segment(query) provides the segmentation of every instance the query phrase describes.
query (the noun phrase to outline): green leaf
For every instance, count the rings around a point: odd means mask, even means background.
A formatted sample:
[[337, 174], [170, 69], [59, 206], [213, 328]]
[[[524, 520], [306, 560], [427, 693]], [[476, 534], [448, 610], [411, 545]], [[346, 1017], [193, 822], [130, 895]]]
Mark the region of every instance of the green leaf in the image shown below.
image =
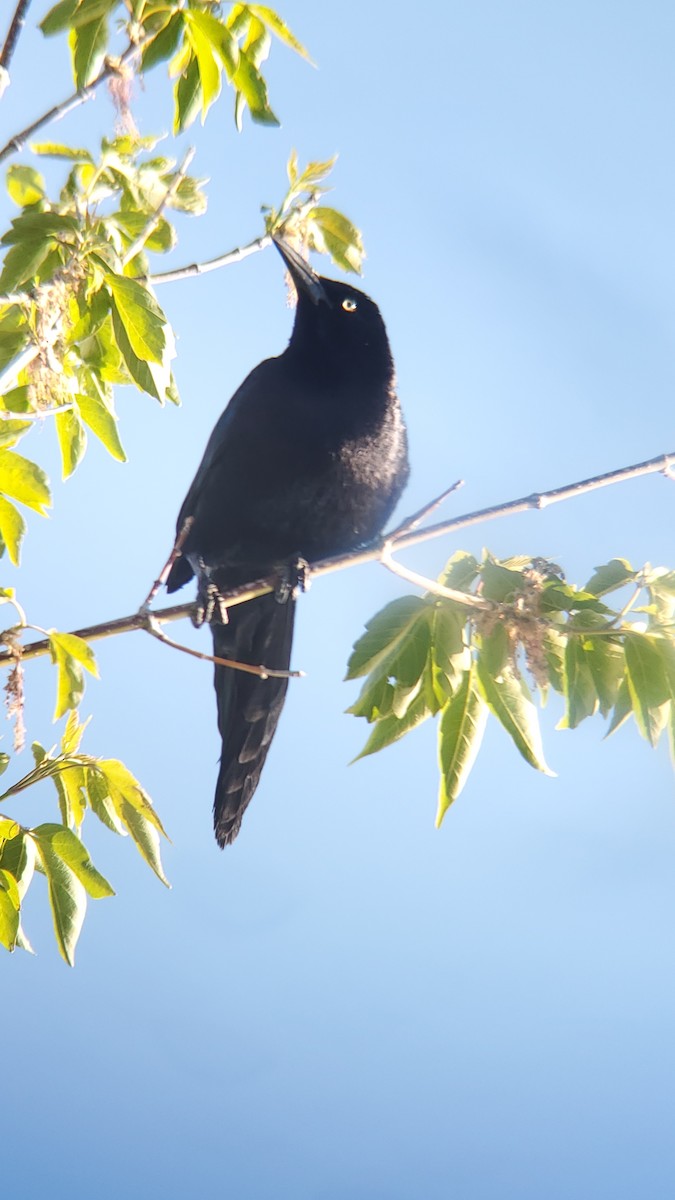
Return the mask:
[[613, 715], [605, 736], [606, 739], [619, 728], [626, 721], [633, 711], [632, 701], [627, 681], [625, 677], [619, 688]]
[[46, 186], [43, 176], [34, 168], [26, 165], [13, 165], [8, 168], [6, 179], [7, 192], [12, 200], [21, 208], [38, 202], [44, 198]]
[[456, 551], [448, 561], [438, 580], [445, 587], [460, 591], [468, 591], [479, 573], [479, 564], [475, 557], [468, 552]]
[[12, 448], [17, 445], [22, 436], [31, 428], [30, 422], [18, 420], [2, 419], [0, 422], [0, 448]]
[[64, 144], [49, 142], [44, 143], [34, 143], [30, 145], [31, 152], [38, 155], [78, 162], [82, 162], [93, 163], [93, 159], [90, 153], [85, 149], [72, 147]]
[[[269, 105], [268, 100], [267, 87], [264, 79], [248, 54], [240, 48], [237, 68], [232, 79], [232, 83], [249, 108], [253, 120], [258, 123], [277, 126], [279, 122]], [[242, 129], [241, 112], [237, 110], [235, 118], [238, 131]]]
[[71, 828], [79, 829], [83, 822], [86, 810], [85, 775], [83, 767], [77, 764], [62, 766], [50, 776], [56, 788], [59, 801], [60, 814], [63, 824]]
[[239, 49], [237, 41], [225, 24], [207, 12], [195, 11], [189, 14], [189, 21], [209, 43], [225, 69], [229, 78], [232, 78], [236, 70], [239, 58]]
[[595, 638], [584, 642], [584, 649], [598, 698], [600, 710], [603, 716], [607, 717], [616, 703], [622, 681], [625, 675], [625, 660], [622, 648], [606, 638]]
[[467, 661], [468, 653], [464, 640], [466, 617], [464, 613], [450, 603], [438, 602], [434, 607], [431, 640], [431, 654], [433, 686], [438, 704], [442, 707], [453, 694], [456, 686], [461, 682], [468, 665]]
[[[198, 65], [201, 88], [202, 110], [202, 124], [205, 119], [209, 108], [219, 96], [221, 89], [221, 60], [215, 49], [210, 37], [204, 28], [204, 22], [199, 22], [194, 18], [200, 15], [189, 10], [184, 13], [186, 24], [186, 34]], [[215, 25], [220, 26], [214, 18], [210, 18]]]
[[74, 81], [78, 89], [85, 87], [95, 79], [103, 66], [109, 38], [107, 15], [100, 15], [85, 24], [71, 28], [69, 36]]
[[[206, 181], [196, 179], [190, 175], [181, 180], [177, 190], [173, 195], [169, 203], [170, 208], [180, 212], [184, 212], [193, 215], [202, 215], [207, 210], [207, 197], [200, 185]], [[174, 178], [173, 174], [166, 177], [164, 181], [167, 186], [171, 184]]]
[[85, 453], [87, 441], [86, 432], [76, 412], [71, 410], [56, 413], [54, 419], [62, 460], [62, 476], [65, 481], [75, 470]]
[[35, 846], [31, 838], [25, 831], [21, 831], [19, 834], [6, 841], [0, 850], [0, 865], [11, 873], [17, 882], [20, 900], [22, 901], [32, 881], [35, 867]]
[[77, 219], [69, 215], [53, 212], [42, 212], [27, 210], [12, 221], [10, 229], [5, 232], [0, 240], [1, 244], [8, 245], [14, 244], [33, 238], [39, 239], [54, 236], [59, 237], [65, 241], [73, 242], [79, 232], [79, 225]]
[[115, 810], [105, 779], [94, 766], [85, 769], [85, 783], [87, 798], [93, 812], [106, 827], [116, 834], [126, 836], [126, 831]]
[[655, 568], [648, 573], [645, 579], [646, 584], [650, 590], [658, 593], [662, 593], [671, 597], [675, 596], [675, 571], [670, 571], [664, 568]]
[[[2, 395], [0, 402], [3, 408], [9, 411], [20, 414], [34, 411], [29, 399], [29, 389], [27, 385], [21, 385], [10, 389], [10, 390]], [[15, 431], [19, 427], [15, 425], [14, 427]]]
[[[0, 842], [11, 840], [19, 836], [22, 830], [20, 825], [13, 818], [0, 816]], [[2, 862], [2, 858], [0, 853], [0, 865]]]
[[355, 643], [348, 665], [346, 679], [351, 680], [369, 673], [393, 650], [428, 606], [422, 598], [415, 596], [406, 596], [393, 601], [373, 617], [366, 625], [366, 631]]
[[117, 814], [128, 830], [142, 856], [160, 880], [167, 888], [171, 886], [164, 873], [161, 862], [159, 836], [152, 822], [140, 811], [131, 804], [126, 797], [118, 795], [117, 800], [113, 797]]
[[49, 634], [50, 640], [57, 641], [64, 651], [77, 661], [92, 675], [98, 678], [98, 671], [94, 653], [86, 640], [72, 633], [63, 633], [50, 630]]
[[52, 7], [40, 23], [39, 27], [45, 36], [51, 36], [69, 28], [73, 16], [78, 6], [79, 0], [59, 0], [61, 1]]
[[353, 761], [357, 761], [381, 750], [397, 741], [435, 713], [429, 706], [424, 690], [418, 690], [400, 716], [392, 713], [383, 716], [378, 719], [363, 748]]
[[199, 69], [197, 61], [194, 56], [174, 84], [174, 111], [173, 132], [175, 136], [190, 126], [196, 117], [201, 104], [201, 86]]
[[511, 738], [520, 753], [530, 765], [550, 776], [554, 775], [545, 763], [537, 712], [524, 679], [517, 677], [512, 669], [503, 672], [499, 680], [492, 679], [479, 656], [477, 663], [477, 680], [484, 699]]
[[666, 674], [665, 664], [658, 639], [639, 633], [625, 633], [624, 644], [627, 682], [636, 721], [641, 734], [654, 747], [664, 726], [661, 708], [670, 698], [670, 691]]
[[[129, 243], [134, 241], [144, 233], [148, 225], [148, 217], [145, 213], [137, 211], [119, 211], [112, 214], [107, 218], [107, 222], [122, 228], [128, 236]], [[170, 251], [176, 245], [177, 237], [174, 228], [166, 219], [162, 218], [146, 238], [143, 247], [145, 251], [164, 253]]]
[[57, 667], [57, 700], [53, 719], [57, 720], [68, 711], [78, 707], [84, 693], [84, 683], [83, 668], [94, 676], [98, 674], [94, 655], [86, 641], [72, 634], [56, 632], [52, 630], [49, 634], [50, 652], [53, 661]]
[[0, 492], [11, 497], [42, 515], [50, 503], [50, 494], [45, 473], [35, 464], [13, 451], [0, 449]]
[[6, 293], [11, 293], [30, 280], [31, 284], [37, 277], [39, 269], [52, 249], [52, 243], [47, 240], [28, 239], [20, 242], [10, 248], [5, 256], [0, 275], [0, 289]]
[[594, 714], [598, 708], [598, 698], [592, 673], [580, 638], [569, 636], [567, 642], [564, 658], [564, 691], [566, 702], [566, 713], [557, 728], [575, 728], [587, 717]]
[[93, 395], [77, 394], [76, 400], [81, 418], [93, 433], [102, 443], [111, 456], [121, 462], [127, 462], [126, 455], [119, 438], [117, 427], [117, 418], [113, 410], [107, 406], [102, 398]]
[[462, 791], [472, 769], [481, 745], [488, 714], [488, 709], [477, 687], [476, 668], [473, 663], [470, 669], [465, 672], [462, 683], [444, 709], [439, 724], [439, 737], [438, 748], [441, 777], [436, 823], [436, 828], [440, 827], [446, 811]]
[[267, 6], [253, 4], [246, 7], [275, 34], [279, 40], [311, 63], [312, 61], [307, 51], [276, 12]]
[[74, 874], [92, 898], [102, 898], [114, 895], [114, 891], [109, 883], [94, 866], [86, 848], [73, 831], [59, 824], [43, 824], [31, 832], [38, 837], [41, 842], [48, 841], [52, 851]]
[[20, 549], [26, 528], [25, 522], [19, 511], [4, 497], [0, 496], [0, 536], [7, 549], [10, 560], [14, 566], [18, 566], [20, 559]]
[[122, 354], [124, 362], [133, 380], [139, 388], [155, 398], [162, 404], [170, 398], [171, 374], [168, 364], [162, 365], [141, 360], [135, 353], [127, 336], [127, 332], [116, 308], [112, 310], [112, 323], [117, 345]]
[[176, 52], [183, 28], [183, 12], [174, 12], [169, 17], [168, 21], [160, 27], [154, 37], [143, 49], [141, 62], [143, 72], [149, 71], [154, 66], [172, 56]]
[[345, 216], [336, 210], [323, 206], [319, 206], [310, 210], [307, 216], [307, 226], [312, 244], [321, 252], [327, 252], [336, 264], [344, 270], [360, 274], [364, 255], [364, 248], [361, 233]]
[[515, 596], [523, 591], [524, 583], [522, 572], [509, 569], [490, 559], [488, 559], [481, 564], [482, 590], [482, 595], [487, 599], [502, 603], [513, 600]]
[[10, 762], [10, 756], [5, 752], [0, 752], [0, 775], [4, 774], [8, 767]]
[[511, 643], [505, 625], [498, 621], [490, 633], [482, 636], [481, 641], [481, 656], [488, 673], [495, 678], [501, 675], [511, 656]]
[[[96, 769], [102, 788], [105, 787], [112, 804], [116, 817], [131, 835], [141, 855], [165, 886], [170, 886], [164, 874], [160, 858], [159, 834], [167, 836], [147, 794], [125, 765], [118, 760], [97, 760]], [[107, 824], [107, 817], [97, 810], [99, 816]]]
[[120, 760], [101, 759], [96, 762], [97, 768], [104, 777], [113, 798], [115, 792], [124, 797], [131, 806], [139, 811], [156, 829], [161, 835], [168, 837], [148, 795], [126, 766]]
[[114, 308], [118, 315], [134, 353], [140, 360], [162, 364], [166, 357], [168, 324], [164, 314], [148, 289], [133, 279], [111, 273], [105, 278], [112, 295]]
[[7, 870], [0, 868], [0, 942], [7, 950], [11, 951], [15, 948], [20, 922], [20, 904], [19, 893], [16, 879]]
[[616, 558], [611, 560], [606, 564], [596, 567], [594, 573], [584, 587], [584, 591], [599, 596], [606, 594], [634, 581], [638, 574], [626, 559]]
[[61, 752], [65, 755], [73, 755], [78, 751], [81, 741], [83, 735], [89, 720], [80, 723], [76, 711], [72, 710], [68, 713], [63, 734], [61, 740]]
[[571, 585], [552, 579], [545, 583], [541, 593], [541, 612], [546, 613], [552, 612], [587, 613], [606, 614], [610, 612], [606, 605], [593, 594], [579, 590]]
[[86, 910], [86, 890], [76, 874], [53, 848], [51, 832], [55, 826], [47, 825], [37, 827], [31, 831], [47, 881], [54, 928], [59, 951], [68, 965], [73, 966], [75, 949], [81, 930]]
[[0, 370], [4, 369], [26, 345], [27, 341], [28, 328], [26, 327], [22, 330], [17, 330], [7, 331], [0, 329]]
[[120, 0], [79, 0], [78, 7], [71, 21], [71, 26], [78, 27], [88, 24], [97, 19], [108, 14], [118, 6]]

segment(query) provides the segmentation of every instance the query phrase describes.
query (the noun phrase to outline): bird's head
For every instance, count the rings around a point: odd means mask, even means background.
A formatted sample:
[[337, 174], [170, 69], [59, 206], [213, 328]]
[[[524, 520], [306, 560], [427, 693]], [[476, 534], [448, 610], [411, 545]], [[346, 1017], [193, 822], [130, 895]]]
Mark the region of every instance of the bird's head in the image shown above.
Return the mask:
[[373, 372], [381, 376], [383, 371], [394, 372], [385, 325], [377, 305], [367, 295], [345, 282], [319, 276], [298, 252], [286, 242], [275, 238], [275, 244], [287, 267], [297, 293], [297, 306], [290, 348], [301, 350], [305, 360], [331, 367], [341, 374], [357, 369], [362, 376]]

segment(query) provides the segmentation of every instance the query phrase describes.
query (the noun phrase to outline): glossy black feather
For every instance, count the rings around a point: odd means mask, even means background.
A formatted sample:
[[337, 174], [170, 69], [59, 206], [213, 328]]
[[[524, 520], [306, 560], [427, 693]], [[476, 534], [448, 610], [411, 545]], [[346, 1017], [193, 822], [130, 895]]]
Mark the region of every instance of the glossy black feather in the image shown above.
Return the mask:
[[[282, 575], [299, 555], [310, 561], [351, 550], [373, 539], [384, 527], [408, 478], [406, 435], [395, 390], [395, 375], [384, 323], [374, 302], [346, 283], [319, 278], [289, 247], [278, 245], [296, 285], [298, 300], [292, 337], [284, 353], [257, 366], [238, 389], [216, 425], [178, 517], [178, 532], [189, 515], [194, 521], [166, 585], [173, 592], [195, 574], [206, 576], [222, 591], [278, 570]], [[258, 781], [283, 704], [288, 681], [258, 678], [226, 668], [215, 667], [215, 684], [223, 749], [214, 805], [215, 833], [220, 846], [233, 841]], [[212, 624], [216, 656], [286, 670], [290, 661], [295, 601], [266, 596], [230, 609], [229, 625]]]

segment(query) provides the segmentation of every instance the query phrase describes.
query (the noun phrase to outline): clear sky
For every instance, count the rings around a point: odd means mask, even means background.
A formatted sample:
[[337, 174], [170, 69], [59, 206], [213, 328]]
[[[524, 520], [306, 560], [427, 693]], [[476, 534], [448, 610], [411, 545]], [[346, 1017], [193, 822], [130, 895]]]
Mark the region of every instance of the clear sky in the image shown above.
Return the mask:
[[[300, 606], [294, 661], [308, 676], [293, 687], [268, 763], [236, 847], [220, 854], [211, 835], [211, 805], [218, 753], [210, 669], [135, 634], [99, 645], [100, 683], [91, 683], [82, 712], [94, 711], [88, 750], [122, 758], [147, 786], [173, 839], [164, 856], [173, 891], [164, 891], [131, 848], [91, 825], [85, 840], [119, 897], [90, 905], [74, 972], [62, 963], [53, 944], [42, 881], [35, 882], [25, 923], [39, 955], [1, 959], [6, 1195], [103, 1200], [226, 1196], [236, 1200], [471, 1200], [668, 1197], [675, 1187], [675, 798], [666, 747], [653, 754], [630, 727], [605, 743], [600, 720], [572, 733], [554, 731], [561, 709], [554, 699], [543, 719], [552, 780], [527, 768], [500, 729], [490, 727], [471, 781], [436, 833], [435, 730], [429, 725], [387, 753], [349, 767], [367, 727], [343, 714], [356, 689], [340, 682], [351, 644], [375, 609], [405, 589], [376, 566], [317, 581]], [[339, 152], [334, 201], [363, 228], [368, 254], [363, 286], [379, 303], [389, 328], [411, 440], [412, 478], [401, 511], [412, 511], [460, 475], [468, 482], [449, 512], [488, 505], [673, 450], [675, 169], [672, 162], [674, 9], [668, 2], [431, 2], [419, 10], [383, 3], [325, 5], [279, 0], [279, 9], [318, 62], [317, 72], [275, 45], [268, 74], [281, 129], [232, 127], [230, 96], [182, 141], [197, 144], [196, 173], [210, 176], [208, 216], [181, 224], [175, 265], [215, 255], [257, 235], [259, 204], [279, 201], [290, 148], [304, 160]], [[174, 519], [216, 416], [257, 361], [283, 349], [291, 327], [279, 260], [272, 250], [234, 268], [167, 287], [160, 297], [178, 333], [181, 411], [163, 411], [132, 391], [118, 396], [129, 465], [115, 464], [94, 446], [76, 476], [56, 491], [50, 522], [31, 517], [20, 578], [4, 565], [33, 621], [68, 629], [135, 609], [171, 543]], [[673, 566], [673, 484], [654, 476], [419, 549], [408, 561], [433, 574], [455, 548], [552, 556], [577, 583], [614, 555]], [[2, 141], [69, 91], [65, 45], [24, 35], [0, 112]], [[50, 744], [54, 681], [48, 663], [28, 665], [29, 735]], [[112, 108], [103, 94], [48, 135], [90, 145], [111, 126]], [[171, 107], [160, 70], [134, 104], [143, 134], [168, 128]], [[53, 430], [44, 428], [25, 449], [58, 476]], [[25, 819], [52, 819], [50, 791], [25, 801]], [[34, 0], [31, 23], [49, 6]]]

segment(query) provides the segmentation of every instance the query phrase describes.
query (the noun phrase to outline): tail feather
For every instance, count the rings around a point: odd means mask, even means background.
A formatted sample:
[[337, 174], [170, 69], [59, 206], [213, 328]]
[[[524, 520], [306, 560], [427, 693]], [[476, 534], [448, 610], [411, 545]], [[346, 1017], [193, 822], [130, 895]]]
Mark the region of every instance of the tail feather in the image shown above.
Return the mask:
[[[256, 789], [283, 706], [288, 684], [288, 679], [263, 678], [216, 665], [214, 679], [218, 711], [218, 725], [222, 740], [222, 754], [214, 802], [214, 826], [217, 843], [222, 847], [233, 842], [238, 834], [244, 812]], [[273, 595], [269, 594], [230, 608], [228, 625], [214, 624], [212, 628], [215, 656], [286, 671], [290, 663], [295, 607], [292, 597], [280, 604]]]

